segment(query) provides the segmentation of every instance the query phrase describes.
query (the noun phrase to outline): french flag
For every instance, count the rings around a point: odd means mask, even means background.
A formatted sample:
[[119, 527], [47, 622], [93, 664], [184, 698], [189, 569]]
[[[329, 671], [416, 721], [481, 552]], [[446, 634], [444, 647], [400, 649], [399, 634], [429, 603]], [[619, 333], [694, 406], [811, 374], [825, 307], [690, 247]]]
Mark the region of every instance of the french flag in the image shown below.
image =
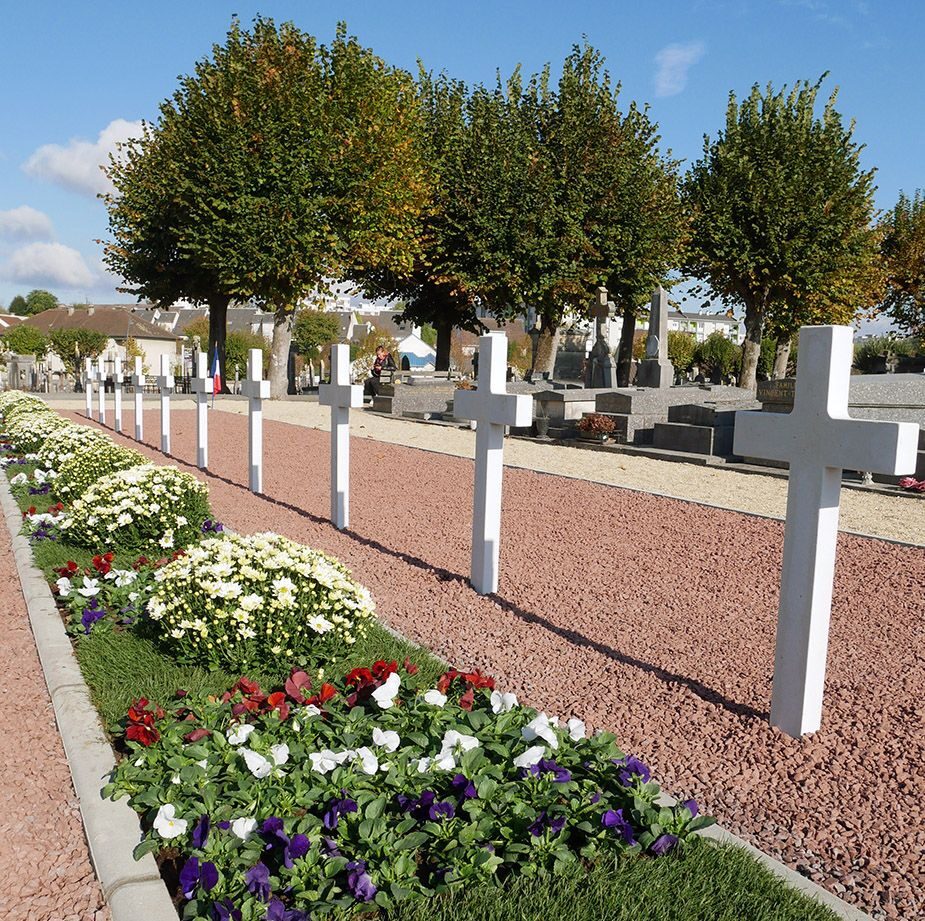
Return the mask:
[[220, 393], [222, 384], [220, 366], [217, 345], [214, 350], [211, 371], [211, 376], [213, 379], [213, 401], [215, 394]]

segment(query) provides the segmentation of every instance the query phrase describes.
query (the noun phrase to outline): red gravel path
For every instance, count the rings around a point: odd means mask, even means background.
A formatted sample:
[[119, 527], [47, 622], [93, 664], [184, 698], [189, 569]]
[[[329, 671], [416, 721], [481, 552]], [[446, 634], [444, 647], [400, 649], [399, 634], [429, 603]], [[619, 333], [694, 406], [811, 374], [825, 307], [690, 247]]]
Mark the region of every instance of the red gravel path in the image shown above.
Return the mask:
[[[925, 917], [925, 701], [924, 550], [840, 535], [823, 730], [803, 741], [792, 740], [767, 725], [782, 538], [781, 523], [609, 487], [516, 469], [505, 470], [501, 595], [481, 598], [467, 586], [472, 467], [468, 460], [360, 439], [352, 440], [352, 532], [340, 534], [328, 524], [328, 435], [318, 431], [271, 422], [265, 424], [265, 499], [246, 491], [246, 418], [217, 412], [210, 416], [211, 496], [215, 513], [238, 531], [274, 530], [341, 557], [373, 592], [382, 618], [399, 631], [457, 663], [485, 668], [528, 703], [614, 730], [624, 748], [649, 760], [666, 788], [679, 796], [695, 796], [726, 826], [880, 918]], [[174, 414], [173, 445], [179, 466], [195, 458], [193, 412]], [[146, 432], [158, 432], [157, 411], [146, 414]]]
[[109, 917], [89, 857], [77, 801], [33, 639], [11, 551], [9, 536], [5, 527], [0, 529], [0, 690], [0, 777], [4, 778], [0, 787], [0, 919], [11, 921], [108, 921]]

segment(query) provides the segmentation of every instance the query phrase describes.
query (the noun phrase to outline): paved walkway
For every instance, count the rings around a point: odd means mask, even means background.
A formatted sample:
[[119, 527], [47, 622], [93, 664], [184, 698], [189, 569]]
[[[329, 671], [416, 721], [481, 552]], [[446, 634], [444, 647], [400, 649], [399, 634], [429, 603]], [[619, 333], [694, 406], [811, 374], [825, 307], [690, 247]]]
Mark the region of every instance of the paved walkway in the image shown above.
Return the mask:
[[[210, 417], [212, 470], [206, 476], [216, 514], [240, 532], [274, 530], [339, 556], [374, 593], [382, 617], [395, 628], [454, 662], [486, 669], [527, 702], [613, 730], [627, 750], [650, 760], [669, 791], [698, 797], [727, 827], [881, 918], [910, 918], [925, 915], [925, 777], [920, 769], [925, 760], [925, 638], [921, 587], [925, 582], [925, 550], [844, 535], [840, 536], [823, 729], [803, 741], [789, 739], [767, 725], [782, 534], [780, 523], [625, 490], [522, 470], [506, 470], [500, 595], [480, 598], [467, 586], [472, 465], [464, 459], [363, 439], [353, 439], [352, 531], [336, 532], [328, 522], [328, 437], [319, 431], [268, 421], [265, 430], [265, 497], [246, 491], [246, 419], [218, 411]], [[193, 471], [195, 416], [180, 410], [173, 416], [174, 463]], [[157, 433], [157, 411], [146, 415], [146, 432]], [[143, 450], [162, 463], [166, 459], [150, 445]]]
[[6, 526], [0, 526], [0, 701], [0, 777], [4, 778], [0, 790], [0, 917], [5, 921], [108, 921], [109, 917], [90, 860], [76, 797], [30, 627], [12, 554]]

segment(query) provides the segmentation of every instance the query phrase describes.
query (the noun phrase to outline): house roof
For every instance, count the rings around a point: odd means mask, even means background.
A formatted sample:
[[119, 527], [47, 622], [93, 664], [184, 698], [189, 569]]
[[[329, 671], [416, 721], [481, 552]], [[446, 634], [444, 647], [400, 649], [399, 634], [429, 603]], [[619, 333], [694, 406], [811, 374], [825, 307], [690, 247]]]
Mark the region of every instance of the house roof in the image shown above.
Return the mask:
[[116, 340], [123, 340], [129, 337], [175, 341], [177, 337], [163, 328], [150, 322], [126, 306], [91, 305], [87, 307], [60, 307], [45, 311], [25, 319], [24, 323], [47, 333], [60, 329], [84, 329], [102, 333]]

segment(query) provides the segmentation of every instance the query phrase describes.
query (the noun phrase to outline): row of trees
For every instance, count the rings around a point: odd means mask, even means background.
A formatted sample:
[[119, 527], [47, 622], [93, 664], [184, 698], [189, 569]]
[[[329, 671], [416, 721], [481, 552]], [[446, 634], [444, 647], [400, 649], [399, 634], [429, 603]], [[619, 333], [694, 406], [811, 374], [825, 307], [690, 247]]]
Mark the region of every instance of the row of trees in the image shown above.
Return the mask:
[[17, 293], [11, 300], [9, 306], [9, 313], [20, 316], [30, 316], [58, 306], [58, 298], [52, 293], [43, 289], [34, 289], [24, 296]]
[[[105, 350], [109, 339], [107, 335], [96, 331], [81, 329], [53, 329], [47, 337], [42, 331], [23, 323], [5, 330], [0, 338], [4, 349], [17, 355], [30, 355], [41, 360], [51, 351], [60, 358], [66, 369], [75, 379], [79, 381], [83, 368], [84, 360], [88, 358], [95, 359]], [[126, 351], [131, 355], [133, 339], [126, 340]]]
[[340, 28], [329, 46], [293, 27], [258, 18], [249, 31], [234, 20], [229, 34], [161, 106], [160, 117], [111, 162], [110, 232], [104, 260], [139, 295], [163, 304], [182, 298], [210, 305], [209, 346], [225, 361], [226, 310], [232, 300], [251, 300], [275, 312], [270, 372], [274, 395], [283, 393], [296, 308], [332, 278], [353, 279], [369, 294], [403, 300], [405, 319], [434, 328], [438, 369], [448, 368], [452, 329], [481, 330], [480, 310], [504, 322], [533, 308], [540, 327], [535, 370], [552, 371], [559, 331], [566, 316], [585, 314], [596, 286], [606, 285], [624, 320], [618, 371], [621, 383], [628, 381], [636, 313], [654, 286], [682, 273], [700, 280], [702, 291], [744, 311], [746, 334], [741, 381], [753, 387], [763, 337], [777, 340], [777, 369], [785, 368], [793, 333], [808, 322], [844, 322], [882, 305], [912, 330], [923, 319], [923, 207], [920, 198], [904, 200], [879, 225], [875, 223], [873, 173], [860, 168], [860, 148], [835, 107], [835, 93], [817, 115], [818, 82], [780, 91], [755, 89], [741, 102], [730, 96], [725, 126], [684, 176], [677, 161], [660, 151], [658, 129], [645, 108], [623, 104], [598, 52], [586, 44], [572, 49], [555, 84], [548, 69], [527, 78], [518, 71], [488, 88], [420, 70], [416, 78], [384, 62]]

